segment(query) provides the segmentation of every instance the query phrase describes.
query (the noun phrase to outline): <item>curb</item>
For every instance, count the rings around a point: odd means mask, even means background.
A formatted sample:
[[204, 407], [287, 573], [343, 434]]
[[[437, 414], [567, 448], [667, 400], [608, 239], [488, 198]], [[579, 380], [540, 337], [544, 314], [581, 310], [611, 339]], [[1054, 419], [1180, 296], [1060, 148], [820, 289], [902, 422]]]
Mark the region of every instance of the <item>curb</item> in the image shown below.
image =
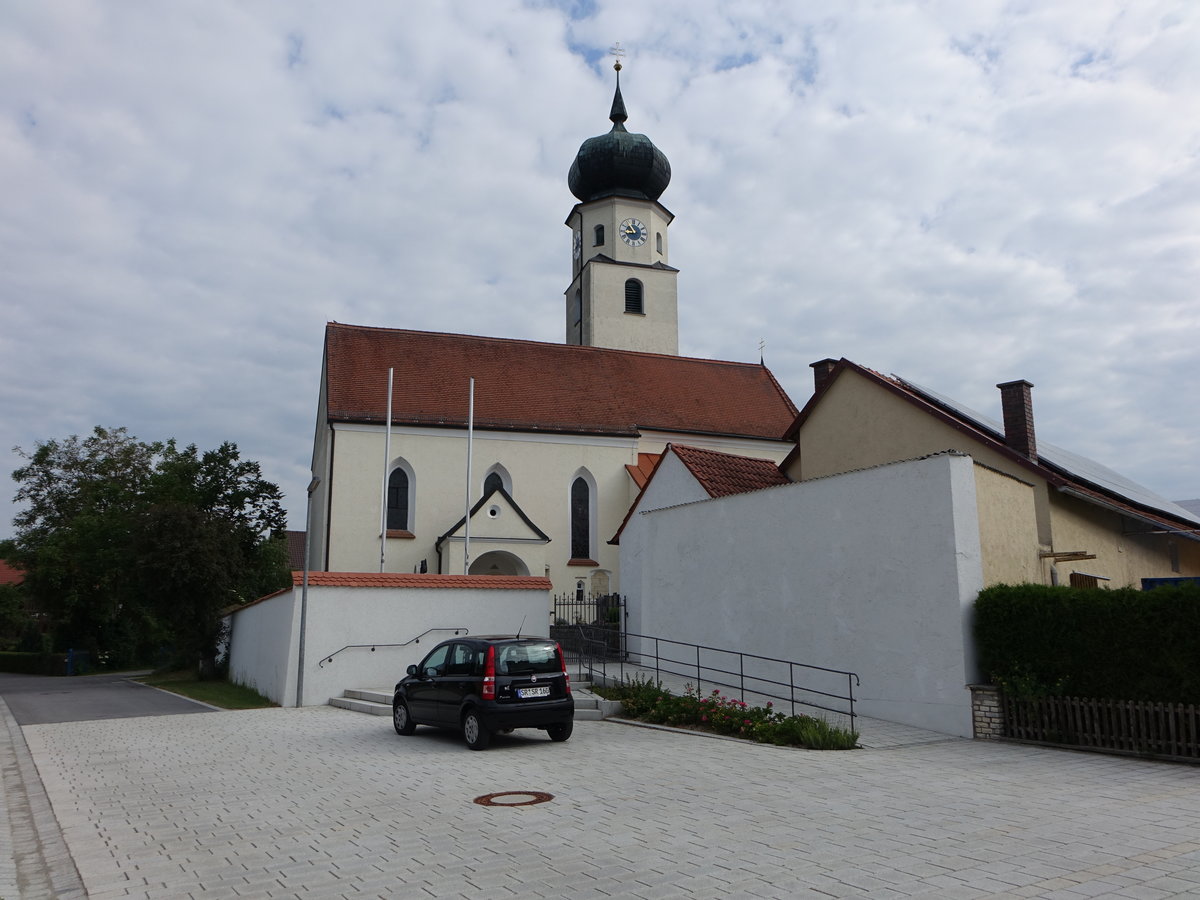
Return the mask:
[[11, 844], [18, 895], [23, 898], [66, 898], [70, 900], [86, 900], [88, 894], [60, 827], [21, 729], [4, 700], [0, 698], [0, 767], [5, 797], [6, 823], [11, 834]]

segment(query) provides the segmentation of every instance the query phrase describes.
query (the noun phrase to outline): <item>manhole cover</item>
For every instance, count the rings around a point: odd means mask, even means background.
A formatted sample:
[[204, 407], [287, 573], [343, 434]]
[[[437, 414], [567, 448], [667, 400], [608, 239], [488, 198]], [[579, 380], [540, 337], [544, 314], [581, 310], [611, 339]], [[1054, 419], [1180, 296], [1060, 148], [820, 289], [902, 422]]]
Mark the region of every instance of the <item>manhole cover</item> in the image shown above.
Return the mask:
[[533, 805], [543, 803], [554, 799], [552, 794], [538, 791], [507, 791], [488, 794], [475, 798], [474, 803], [486, 806], [504, 806], [509, 807]]

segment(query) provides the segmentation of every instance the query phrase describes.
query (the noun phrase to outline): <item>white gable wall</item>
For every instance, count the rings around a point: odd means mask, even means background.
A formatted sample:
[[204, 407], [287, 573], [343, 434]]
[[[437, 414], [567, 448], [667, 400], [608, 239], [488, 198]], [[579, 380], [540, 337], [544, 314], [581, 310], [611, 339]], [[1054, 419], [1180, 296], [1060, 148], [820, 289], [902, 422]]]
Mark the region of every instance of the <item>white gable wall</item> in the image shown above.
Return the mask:
[[[970, 607], [983, 582], [972, 459], [962, 455], [939, 456], [687, 505], [635, 513], [620, 540], [633, 632], [857, 672], [863, 683], [855, 690], [860, 714], [962, 736], [971, 735], [969, 695], [964, 686], [976, 677], [970, 638]], [[655, 503], [667, 500], [665, 486]]]
[[[642, 584], [643, 546], [639, 531], [644, 520], [640, 512], [709, 499], [707, 491], [675, 454], [667, 453], [656, 468], [626, 525], [620, 539], [620, 561], [623, 584], [633, 587]], [[627, 607], [627, 629], [633, 633], [645, 634], [641, 603], [630, 603]]]

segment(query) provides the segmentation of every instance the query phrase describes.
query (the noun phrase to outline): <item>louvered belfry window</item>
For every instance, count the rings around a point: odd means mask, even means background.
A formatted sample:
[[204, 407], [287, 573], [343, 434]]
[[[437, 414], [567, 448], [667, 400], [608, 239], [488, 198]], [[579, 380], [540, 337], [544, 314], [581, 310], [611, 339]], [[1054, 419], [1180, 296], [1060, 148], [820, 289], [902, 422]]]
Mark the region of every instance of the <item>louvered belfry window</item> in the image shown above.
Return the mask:
[[644, 313], [643, 293], [643, 285], [638, 279], [628, 279], [625, 283], [625, 312], [640, 314]]

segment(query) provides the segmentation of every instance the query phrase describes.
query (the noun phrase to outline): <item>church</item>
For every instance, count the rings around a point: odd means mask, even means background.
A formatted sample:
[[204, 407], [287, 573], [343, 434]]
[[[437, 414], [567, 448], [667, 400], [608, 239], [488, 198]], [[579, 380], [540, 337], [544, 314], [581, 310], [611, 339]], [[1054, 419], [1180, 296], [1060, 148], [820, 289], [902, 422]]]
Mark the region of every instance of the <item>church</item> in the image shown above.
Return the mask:
[[970, 625], [979, 590], [997, 582], [1152, 587], [1157, 583], [1200, 578], [1200, 517], [1097, 463], [1036, 440], [1029, 381], [999, 383], [1002, 423], [924, 388], [841, 358], [814, 362], [814, 392], [799, 410], [764, 365], [679, 356], [677, 270], [669, 264], [671, 213], [659, 200], [670, 183], [670, 163], [647, 136], [628, 132], [618, 66], [609, 132], [584, 141], [569, 169], [571, 277], [563, 296], [564, 341], [551, 343], [335, 323], [326, 326], [310, 488], [308, 570], [293, 573], [294, 588], [234, 610], [230, 653], [233, 676], [285, 705], [318, 702], [357, 686], [389, 683], [428, 633], [532, 627], [554, 595], [621, 593], [626, 599], [626, 634], [725, 648], [860, 679], [858, 713], [960, 736], [972, 734], [971, 700], [964, 686], [979, 680]]
[[659, 201], [672, 176], [668, 159], [647, 136], [627, 131], [619, 62], [608, 132], [583, 142], [569, 170], [568, 186], [576, 201], [565, 221], [572, 234], [572, 280], [565, 292], [563, 344], [330, 323], [326, 329], [314, 449], [309, 566], [316, 571], [540, 576], [549, 579], [556, 594], [620, 592], [619, 548], [611, 543], [664, 448], [672, 443], [780, 464], [795, 445], [783, 437], [799, 411], [765, 365], [679, 357], [677, 271], [669, 262], [671, 212]]

